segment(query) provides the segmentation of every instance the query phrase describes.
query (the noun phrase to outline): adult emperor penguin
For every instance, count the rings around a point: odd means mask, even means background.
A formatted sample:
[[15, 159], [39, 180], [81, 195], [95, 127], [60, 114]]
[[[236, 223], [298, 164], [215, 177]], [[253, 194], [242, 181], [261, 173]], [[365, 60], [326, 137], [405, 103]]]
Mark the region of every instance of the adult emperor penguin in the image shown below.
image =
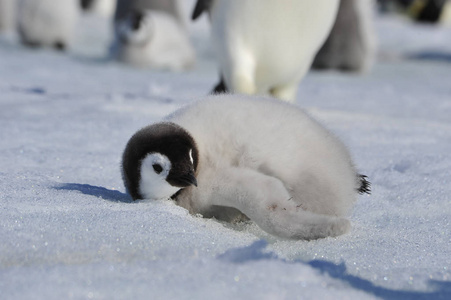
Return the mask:
[[18, 31], [23, 44], [31, 46], [52, 46], [61, 50], [65, 49], [71, 41], [80, 10], [79, 4], [79, 0], [19, 0], [18, 7]]
[[195, 63], [195, 54], [188, 37], [186, 33], [179, 23], [170, 15], [160, 11], [154, 10], [145, 10], [141, 11], [137, 10], [130, 13], [126, 18], [121, 20], [117, 25], [117, 33], [118, 39], [116, 53], [117, 58], [121, 61], [139, 67], [145, 67], [175, 71], [179, 71], [190, 68]]
[[214, 92], [228, 91], [247, 94], [270, 94], [280, 99], [294, 102], [299, 83], [310, 68], [315, 55], [327, 37], [334, 22], [338, 8], [339, 0], [214, 0], [198, 0], [192, 16], [194, 20], [204, 11], [208, 11], [210, 16], [213, 47], [218, 61], [222, 79]]
[[[248, 218], [270, 234], [288, 239], [313, 239], [344, 234], [350, 229], [350, 223], [345, 217], [353, 206], [358, 192], [369, 192], [369, 184], [363, 176], [357, 173], [347, 149], [336, 137], [296, 106], [268, 97], [224, 94], [209, 97], [178, 110], [163, 121], [143, 128], [133, 135], [126, 145], [122, 161], [122, 175], [127, 190], [133, 199], [163, 199], [172, 197], [178, 204], [194, 214], [199, 213], [206, 217], [212, 217], [231, 222]], [[271, 119], [277, 120], [277, 124], [267, 121]]]
[[375, 4], [375, 0], [341, 0], [336, 20], [329, 36], [326, 41], [317, 54], [313, 63], [313, 68], [320, 69], [337, 69], [345, 71], [365, 72], [370, 70], [374, 61], [376, 46], [376, 36], [373, 19], [374, 19]]

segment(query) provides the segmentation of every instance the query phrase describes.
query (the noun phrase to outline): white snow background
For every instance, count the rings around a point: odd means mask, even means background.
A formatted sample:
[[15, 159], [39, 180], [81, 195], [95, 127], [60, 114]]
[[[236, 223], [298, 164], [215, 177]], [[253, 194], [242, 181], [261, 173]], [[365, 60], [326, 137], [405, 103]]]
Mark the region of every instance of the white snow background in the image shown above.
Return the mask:
[[374, 70], [366, 76], [328, 72], [311, 72], [300, 85], [297, 103], [339, 136], [349, 147], [360, 172], [367, 175], [372, 183], [372, 195], [359, 197], [352, 215], [353, 231], [343, 236], [312, 241], [285, 241], [269, 236], [252, 224], [234, 226], [190, 215], [183, 209], [168, 201], [132, 201], [124, 192], [120, 171], [121, 155], [127, 141], [136, 130], [161, 118], [181, 106], [207, 94], [217, 81], [217, 72], [208, 43], [208, 25], [205, 17], [198, 23], [189, 26], [198, 54], [198, 66], [193, 70], [182, 74], [134, 69], [106, 59], [106, 49], [110, 36], [109, 21], [86, 15], [80, 22], [74, 47], [66, 54], [51, 50], [30, 50], [21, 46], [14, 35], [1, 35], [0, 41], [0, 299], [375, 299], [451, 299], [451, 28], [415, 25], [403, 19], [379, 17], [377, 23], [380, 51]]

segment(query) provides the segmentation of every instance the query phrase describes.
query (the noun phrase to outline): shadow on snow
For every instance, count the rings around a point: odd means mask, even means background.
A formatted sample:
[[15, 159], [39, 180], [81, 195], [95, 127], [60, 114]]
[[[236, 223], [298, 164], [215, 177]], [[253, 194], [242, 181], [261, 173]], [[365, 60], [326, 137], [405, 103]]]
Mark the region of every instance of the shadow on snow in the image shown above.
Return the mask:
[[[268, 244], [265, 240], [259, 240], [248, 246], [230, 249], [217, 257], [220, 260], [237, 264], [262, 260], [279, 260], [288, 263], [300, 263], [308, 265], [324, 274], [341, 281], [345, 282], [355, 289], [369, 293], [381, 298], [390, 300], [407, 299], [421, 300], [422, 299], [451, 299], [451, 282], [445, 281], [429, 280], [429, 285], [435, 289], [430, 292], [425, 292], [402, 290], [396, 290], [382, 287], [376, 285], [370, 281], [348, 273], [345, 263], [336, 264], [328, 261], [320, 260], [314, 260], [307, 262], [298, 260], [294, 261], [288, 261], [280, 258], [274, 253], [266, 249]], [[84, 194], [104, 199], [109, 201], [129, 203], [133, 202], [130, 196], [117, 190], [112, 190], [102, 187], [87, 184], [67, 183], [54, 187], [55, 189], [60, 190], [78, 191]]]
[[447, 62], [451, 63], [451, 53], [446, 52], [434, 51], [425, 51], [427, 52], [412, 53], [407, 55], [407, 58], [415, 60], [435, 61], [440, 62]]
[[116, 202], [120, 202], [129, 203], [133, 202], [130, 196], [117, 190], [112, 190], [102, 187], [86, 184], [70, 183], [66, 183], [54, 187], [55, 189], [60, 190], [78, 191], [86, 195], [94, 196], [106, 200]]
[[451, 299], [451, 282], [431, 280], [429, 280], [429, 285], [433, 287], [435, 291], [425, 292], [402, 290], [395, 290], [375, 285], [370, 281], [348, 273], [345, 263], [335, 264], [331, 262], [319, 260], [314, 260], [307, 263], [307, 264], [325, 274], [327, 274], [331, 277], [348, 283], [353, 288], [367, 292], [384, 299], [396, 300], [401, 299]]
[[381, 287], [376, 285], [370, 281], [348, 273], [345, 263], [336, 264], [328, 261], [320, 260], [314, 260], [307, 262], [298, 260], [294, 261], [288, 261], [277, 257], [276, 254], [266, 249], [268, 243], [262, 239], [248, 246], [244, 247], [230, 249], [218, 256], [219, 260], [240, 264], [252, 261], [267, 260], [279, 260], [289, 264], [292, 263], [300, 263], [308, 265], [333, 278], [345, 282], [354, 289], [360, 290], [384, 299], [392, 300], [405, 299], [451, 299], [451, 282], [443, 281], [429, 280], [429, 285], [435, 289], [430, 292], [425, 292], [402, 290], [397, 290]]

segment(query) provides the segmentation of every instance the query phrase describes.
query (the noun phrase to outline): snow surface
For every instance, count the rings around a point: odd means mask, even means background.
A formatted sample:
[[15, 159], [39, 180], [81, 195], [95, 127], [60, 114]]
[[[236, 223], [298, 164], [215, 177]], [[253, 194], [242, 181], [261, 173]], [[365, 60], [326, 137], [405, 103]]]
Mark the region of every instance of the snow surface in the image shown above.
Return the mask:
[[206, 94], [218, 79], [208, 43], [208, 27], [205, 17], [190, 28], [198, 53], [198, 66], [188, 73], [163, 73], [134, 69], [105, 59], [106, 47], [111, 37], [108, 20], [90, 18], [81, 19], [75, 47], [68, 55], [51, 50], [31, 50], [23, 48], [13, 35], [2, 35], [0, 41], [0, 299], [447, 299], [451, 298], [451, 29], [413, 25], [401, 19], [379, 18], [377, 24], [381, 51], [373, 73], [364, 76], [327, 72], [311, 72], [301, 84], [297, 102], [339, 136], [348, 145], [360, 171], [369, 176], [373, 190], [372, 196], [360, 196], [352, 216], [353, 232], [343, 236], [312, 241], [285, 241], [269, 236], [252, 224], [230, 225], [192, 215], [168, 201], [132, 201], [125, 195], [120, 173], [120, 157], [127, 141], [136, 130], [163, 117], [177, 108]]

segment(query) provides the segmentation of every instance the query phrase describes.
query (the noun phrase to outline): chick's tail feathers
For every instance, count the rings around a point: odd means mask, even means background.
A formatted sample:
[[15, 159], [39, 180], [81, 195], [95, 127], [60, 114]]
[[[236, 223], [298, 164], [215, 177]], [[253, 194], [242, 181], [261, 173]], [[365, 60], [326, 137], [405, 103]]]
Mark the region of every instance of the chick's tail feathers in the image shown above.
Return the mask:
[[358, 174], [359, 188], [356, 190], [361, 194], [365, 194], [363, 193], [370, 194], [371, 194], [371, 183], [366, 179], [368, 178], [366, 175]]

